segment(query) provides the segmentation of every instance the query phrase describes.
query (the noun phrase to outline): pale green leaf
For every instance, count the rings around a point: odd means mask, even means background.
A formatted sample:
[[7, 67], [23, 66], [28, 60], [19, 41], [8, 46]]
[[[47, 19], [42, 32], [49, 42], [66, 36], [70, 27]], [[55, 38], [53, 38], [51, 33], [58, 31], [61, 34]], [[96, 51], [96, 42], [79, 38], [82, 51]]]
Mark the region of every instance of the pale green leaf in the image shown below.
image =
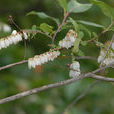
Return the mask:
[[45, 23], [40, 24], [40, 27], [39, 28], [44, 32], [47, 34], [49, 34], [53, 32], [53, 27]]
[[80, 13], [84, 12], [88, 10], [92, 7], [92, 4], [82, 4], [76, 1], [76, 0], [72, 0], [68, 3], [67, 10], [68, 11], [74, 13]]
[[75, 43], [74, 41], [74, 46], [72, 50], [73, 54], [77, 54], [77, 53], [79, 50], [79, 45], [81, 41], [81, 39], [80, 38], [76, 38]]
[[104, 14], [105, 15], [114, 19], [114, 8], [113, 8], [107, 4], [101, 1], [94, 0], [90, 0], [90, 2], [94, 4], [99, 6]]
[[81, 41], [81, 45], [84, 46], [88, 45], [87, 44], [87, 41]]
[[65, 13], [67, 9], [67, 1], [65, 0], [58, 0], [58, 1], [60, 5], [64, 10]]
[[106, 28], [102, 25], [91, 22], [80, 20], [77, 22], [87, 25], [97, 27], [102, 28]]

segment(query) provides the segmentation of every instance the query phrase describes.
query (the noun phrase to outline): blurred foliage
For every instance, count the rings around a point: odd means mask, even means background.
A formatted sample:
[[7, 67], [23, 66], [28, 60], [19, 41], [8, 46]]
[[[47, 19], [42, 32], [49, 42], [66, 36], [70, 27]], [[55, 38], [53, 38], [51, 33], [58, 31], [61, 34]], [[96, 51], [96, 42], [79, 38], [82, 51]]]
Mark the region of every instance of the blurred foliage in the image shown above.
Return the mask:
[[[29, 70], [26, 64], [19, 65], [2, 71], [0, 71], [0, 98], [4, 98], [14, 94], [44, 85], [67, 79], [69, 78], [68, 73], [68, 69], [65, 65], [71, 63], [70, 51], [66, 51], [61, 54], [68, 56], [60, 57], [54, 61], [39, 67], [34, 70]], [[15, 101], [0, 105], [0, 114], [56, 114], [60, 114], [69, 103], [92, 83], [94, 81], [91, 79], [84, 79], [75, 83], [59, 88], [53, 89], [29, 96], [20, 99]], [[3, 22], [9, 24], [8, 19], [8, 15], [12, 15], [17, 24], [23, 29], [32, 28], [33, 25], [39, 26], [43, 29], [41, 26], [42, 23], [50, 28], [48, 32], [52, 32], [52, 25], [54, 32], [57, 28], [57, 24], [52, 20], [54, 19], [58, 19], [61, 21], [63, 17], [63, 11], [61, 7], [64, 7], [64, 5], [59, 6], [57, 0], [0, 0], [0, 22]], [[68, 114], [114, 114], [114, 90], [113, 92], [114, 84], [112, 83], [101, 82], [93, 88], [90, 93], [81, 100], [69, 110]], [[38, 33], [34, 38], [26, 42], [26, 48], [23, 42], [22, 42], [17, 45], [13, 45], [6, 49], [0, 50], [0, 66], [2, 66], [22, 60], [24, 55], [26, 49], [26, 58], [32, 57], [33, 55], [38, 54], [45, 53], [43, 52], [50, 50], [48, 45], [52, 41], [47, 37]], [[98, 6], [94, 5], [91, 9], [83, 13], [74, 13], [70, 15], [74, 20], [78, 20], [80, 24], [79, 30], [83, 28], [85, 35], [83, 39], [88, 41], [88, 33], [91, 37], [89, 31], [97, 33], [101, 32], [102, 29], [110, 24], [110, 19], [103, 14], [101, 10]], [[89, 56], [98, 57], [100, 49], [93, 44], [89, 44], [85, 47], [83, 42], [80, 50], [85, 53], [83, 54]], [[91, 71], [97, 68], [98, 66], [97, 62], [90, 60], [79, 60], [81, 65], [81, 69], [83, 73]], [[27, 15], [30, 11], [34, 11], [39, 12], [43, 12], [49, 16], [48, 18], [53, 17], [55, 18], [51, 19], [41, 18], [35, 15]], [[63, 39], [69, 29], [63, 27], [61, 32], [57, 35], [56, 44], [59, 40]], [[102, 36], [99, 41], [104, 42], [110, 39], [113, 32], [108, 32]], [[114, 7], [114, 0], [101, 0], [110, 6]], [[114, 75], [114, 71], [108, 68], [106, 76], [113, 77]], [[0, 32], [0, 37], [6, 36], [11, 33], [7, 33]], [[81, 3], [88, 3], [88, 0], [77, 0]], [[69, 19], [70, 23], [77, 25], [73, 20]], [[12, 30], [16, 28], [11, 24]], [[88, 23], [89, 21], [94, 23]], [[95, 25], [93, 27], [89, 25]], [[66, 11], [66, 9], [63, 10]], [[83, 26], [84, 24], [85, 28]]]

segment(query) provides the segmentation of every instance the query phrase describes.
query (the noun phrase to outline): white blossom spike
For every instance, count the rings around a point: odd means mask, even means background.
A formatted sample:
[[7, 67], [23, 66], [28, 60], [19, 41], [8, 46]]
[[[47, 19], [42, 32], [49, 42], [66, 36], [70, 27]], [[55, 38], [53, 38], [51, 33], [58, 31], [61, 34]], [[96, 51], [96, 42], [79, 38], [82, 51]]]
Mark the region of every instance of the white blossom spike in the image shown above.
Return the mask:
[[114, 51], [114, 41], [112, 44], [112, 48]]
[[24, 31], [23, 34], [24, 39], [28, 39], [28, 36]]
[[69, 32], [68, 32], [63, 40], [59, 41], [59, 46], [62, 48], [67, 48], [67, 49], [73, 46], [76, 38], [77, 36], [76, 32], [73, 30], [69, 30]]
[[21, 33], [20, 33], [15, 30], [13, 30], [11, 35], [5, 38], [0, 39], [0, 49], [5, 48], [6, 48], [10, 45], [12, 44], [16, 44], [20, 41], [22, 41], [22, 34], [24, 38], [24, 39], [28, 39], [28, 37], [26, 33], [25, 32]]
[[80, 70], [80, 65], [78, 61], [74, 61], [70, 66], [70, 70], [69, 75], [71, 78], [78, 77], [79, 77], [81, 73]]
[[111, 49], [108, 50], [108, 53], [105, 58], [106, 50], [107, 49], [102, 48], [100, 51], [100, 53], [97, 60], [99, 64], [100, 63], [103, 63], [101, 64], [107, 65], [113, 62], [114, 62], [114, 51], [113, 46], [112, 44]]
[[60, 55], [60, 53], [61, 52], [52, 50], [43, 54], [34, 56], [33, 58], [29, 58], [28, 61], [28, 65], [29, 69], [34, 68], [38, 65], [41, 65], [49, 61], [52, 61]]

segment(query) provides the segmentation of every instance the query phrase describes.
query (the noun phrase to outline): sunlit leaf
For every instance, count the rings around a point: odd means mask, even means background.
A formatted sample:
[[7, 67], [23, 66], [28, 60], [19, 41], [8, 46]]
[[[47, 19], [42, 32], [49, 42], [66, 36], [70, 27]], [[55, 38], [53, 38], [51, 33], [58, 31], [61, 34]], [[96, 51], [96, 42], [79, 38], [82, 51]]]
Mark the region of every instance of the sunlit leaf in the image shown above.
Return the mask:
[[68, 3], [67, 10], [68, 11], [74, 13], [80, 13], [84, 12], [88, 10], [92, 7], [92, 4], [82, 4], [76, 1], [76, 0], [72, 0]]
[[81, 31], [78, 32], [78, 36], [81, 40], [84, 36], [84, 33]]
[[48, 34], [52, 33], [53, 32], [52, 28], [53, 30], [53, 27], [45, 23], [41, 23], [43, 24], [40, 24], [40, 29], [44, 32]]
[[87, 41], [81, 41], [81, 45], [84, 46], [88, 45], [87, 44]]
[[58, 1], [60, 5], [64, 10], [65, 13], [67, 9], [67, 1], [65, 0], [58, 0]]
[[77, 54], [77, 53], [79, 50], [79, 45], [81, 41], [81, 39], [80, 38], [76, 38], [75, 43], [74, 41], [74, 46], [72, 50], [73, 53], [76, 54]]

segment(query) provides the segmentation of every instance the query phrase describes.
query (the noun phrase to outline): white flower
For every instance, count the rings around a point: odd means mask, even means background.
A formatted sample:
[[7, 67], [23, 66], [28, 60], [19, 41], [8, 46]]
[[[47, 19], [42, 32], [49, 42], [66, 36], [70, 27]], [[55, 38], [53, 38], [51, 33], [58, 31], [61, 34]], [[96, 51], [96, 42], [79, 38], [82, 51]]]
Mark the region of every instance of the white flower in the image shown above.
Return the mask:
[[[104, 65], [107, 65], [111, 63], [114, 62], [114, 53], [113, 50], [112, 50], [111, 49], [108, 51], [108, 54], [106, 55], [106, 57], [105, 57], [106, 49], [101, 49], [100, 54], [97, 61], [98, 61], [98, 63], [101, 63], [102, 62]], [[104, 57], [105, 57], [105, 60]], [[104, 59], [104, 60], [103, 59]]]
[[3, 30], [5, 32], [10, 32], [11, 31], [11, 27], [9, 25], [5, 24], [4, 23]]
[[24, 31], [23, 34], [24, 39], [28, 39], [28, 36]]
[[16, 35], [17, 33], [16, 29], [15, 31], [14, 29], [12, 32], [12, 35]]
[[76, 38], [77, 36], [75, 32], [75, 31], [72, 30], [68, 30], [70, 31], [68, 32], [63, 40], [59, 41], [59, 46], [62, 48], [67, 48], [67, 49], [73, 46]]
[[71, 78], [79, 77], [80, 73], [80, 72], [72, 70], [70, 70], [69, 75]]
[[78, 61], [73, 62], [70, 66], [70, 69], [75, 70], [79, 70], [80, 69], [80, 65]]
[[28, 65], [29, 69], [34, 68], [38, 65], [41, 65], [49, 61], [52, 61], [60, 55], [60, 53], [61, 52], [52, 50], [43, 54], [34, 56], [33, 58], [29, 58], [28, 61]]
[[114, 51], [114, 41], [112, 44], [112, 48]]
[[80, 65], [78, 61], [74, 61], [70, 66], [70, 70], [69, 75], [71, 78], [78, 77], [79, 77], [81, 73], [80, 70]]
[[20, 41], [22, 41], [22, 34], [24, 38], [24, 39], [28, 39], [28, 37], [26, 33], [25, 32], [21, 33], [20, 33], [15, 30], [13, 30], [11, 35], [5, 38], [1, 38], [0, 41], [0, 49], [5, 48], [6, 48], [10, 45], [12, 44], [16, 44]]
[[8, 25], [4, 23], [0, 22], [0, 31], [7, 32], [11, 32], [11, 27]]

